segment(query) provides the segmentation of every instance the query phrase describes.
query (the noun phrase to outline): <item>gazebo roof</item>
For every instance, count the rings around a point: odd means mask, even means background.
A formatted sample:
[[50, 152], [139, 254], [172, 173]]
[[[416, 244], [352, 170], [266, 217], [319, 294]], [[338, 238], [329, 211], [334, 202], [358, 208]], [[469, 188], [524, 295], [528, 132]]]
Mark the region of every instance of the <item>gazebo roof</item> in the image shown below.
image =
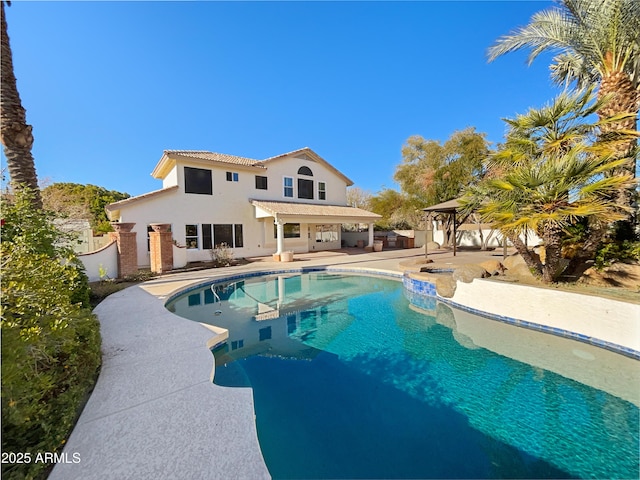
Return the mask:
[[459, 199], [453, 199], [445, 202], [424, 208], [423, 211], [428, 212], [448, 213], [451, 214], [456, 212], [461, 206]]

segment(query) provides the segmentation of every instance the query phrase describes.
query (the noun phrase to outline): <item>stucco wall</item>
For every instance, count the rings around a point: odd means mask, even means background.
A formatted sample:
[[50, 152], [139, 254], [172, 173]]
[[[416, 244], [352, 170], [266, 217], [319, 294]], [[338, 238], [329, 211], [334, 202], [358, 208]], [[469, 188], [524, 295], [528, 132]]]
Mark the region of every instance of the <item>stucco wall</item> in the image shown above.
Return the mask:
[[[480, 247], [482, 242], [478, 228], [472, 225], [464, 225], [457, 229], [458, 246], [469, 247]], [[502, 246], [502, 235], [497, 231], [489, 229], [482, 229], [482, 233], [485, 239], [489, 237], [488, 247], [498, 248]], [[444, 243], [444, 231], [439, 227], [433, 231], [433, 240], [442, 246]], [[540, 238], [531, 231], [527, 236], [527, 245], [534, 246], [541, 244]]]
[[587, 338], [595, 338], [611, 344], [625, 347], [640, 352], [640, 306], [631, 303], [555, 290], [477, 279], [470, 283], [458, 282], [455, 293], [451, 300], [460, 305], [495, 315], [522, 320], [551, 328], [574, 332]]
[[[233, 249], [234, 258], [269, 255], [277, 249], [272, 218], [256, 219], [254, 207], [249, 203], [250, 199], [313, 203], [331, 205], [346, 205], [346, 182], [322, 163], [296, 158], [284, 158], [268, 162], [268, 170], [230, 164], [221, 166], [186, 160], [179, 163], [165, 179], [165, 187], [177, 184], [179, 188], [122, 206], [120, 210], [120, 222], [136, 222], [133, 230], [137, 235], [138, 263], [139, 267], [149, 267], [150, 261], [147, 246], [147, 225], [154, 223], [169, 223], [172, 227], [173, 239], [181, 246], [186, 245], [185, 225], [198, 225], [199, 249], [186, 249], [186, 262], [211, 260], [210, 251], [202, 248], [202, 224], [243, 224], [243, 247]], [[184, 166], [212, 169], [212, 195], [184, 194]], [[340, 247], [340, 241], [315, 244], [309, 235], [315, 235], [315, 224], [301, 224], [300, 238], [287, 238], [284, 242], [284, 249], [296, 252], [302, 252]], [[310, 168], [313, 174], [312, 178], [314, 182], [314, 200], [297, 198], [297, 170], [303, 166]], [[294, 198], [285, 198], [283, 191], [283, 176], [294, 177]], [[255, 189], [255, 175], [268, 176], [268, 190]], [[326, 182], [326, 200], [318, 200], [318, 182]], [[226, 172], [238, 173], [238, 181], [227, 181]]]
[[[346, 190], [347, 186], [346, 182], [339, 177], [332, 171], [320, 163], [294, 158], [283, 158], [268, 163], [268, 169], [264, 175], [268, 176], [268, 191], [262, 190], [258, 190], [255, 198], [266, 200], [287, 201], [303, 201], [306, 203], [312, 203], [332, 205], [347, 205]], [[314, 199], [297, 199], [297, 172], [299, 168], [304, 166], [308, 167], [313, 173], [313, 177], [301, 176], [301, 178], [312, 179], [314, 182]], [[285, 176], [294, 177], [294, 198], [285, 198], [283, 194], [283, 179]], [[318, 200], [318, 182], [325, 182], [327, 186], [326, 191], [326, 200]]]
[[85, 270], [90, 282], [98, 281], [101, 280], [100, 272], [101, 268], [105, 272], [107, 277], [114, 279], [118, 277], [117, 255], [118, 255], [116, 242], [113, 241], [99, 250], [89, 253], [78, 255], [79, 260], [83, 263]]
[[173, 245], [173, 269], [185, 267], [187, 264], [187, 251], [186, 247], [182, 246]]

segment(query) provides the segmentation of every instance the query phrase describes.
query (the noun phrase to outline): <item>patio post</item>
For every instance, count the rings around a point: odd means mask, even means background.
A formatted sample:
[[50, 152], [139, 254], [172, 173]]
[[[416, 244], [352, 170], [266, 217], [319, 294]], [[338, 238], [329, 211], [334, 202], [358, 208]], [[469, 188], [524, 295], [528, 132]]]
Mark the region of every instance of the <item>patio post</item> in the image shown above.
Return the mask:
[[374, 225], [373, 223], [369, 223], [368, 226], [368, 246], [372, 247], [373, 246], [374, 236]]
[[[428, 244], [430, 240], [429, 236], [429, 232], [432, 228], [431, 217], [430, 213], [426, 212], [425, 213], [425, 240], [424, 244], [425, 252], [425, 259], [428, 259]], [[430, 238], [433, 239], [433, 237]]]
[[276, 219], [275, 224], [276, 222], [277, 240], [277, 254], [281, 254], [284, 250], [284, 222], [282, 222]]
[[453, 256], [456, 256], [457, 242], [457, 236], [456, 215], [456, 211], [454, 208], [453, 215]]

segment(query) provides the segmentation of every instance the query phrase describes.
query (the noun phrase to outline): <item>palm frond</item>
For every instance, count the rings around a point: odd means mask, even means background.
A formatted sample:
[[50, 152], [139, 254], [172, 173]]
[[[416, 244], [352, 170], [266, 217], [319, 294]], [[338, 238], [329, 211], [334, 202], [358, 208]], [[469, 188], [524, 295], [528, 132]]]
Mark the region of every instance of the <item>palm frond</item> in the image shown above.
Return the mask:
[[581, 88], [613, 72], [624, 72], [630, 75], [637, 86], [640, 73], [640, 50], [638, 36], [640, 29], [640, 3], [636, 0], [560, 0], [557, 6], [534, 14], [528, 24], [500, 37], [488, 50], [487, 55], [490, 62], [507, 53], [523, 49], [529, 49], [528, 61], [530, 65], [543, 51], [558, 52], [554, 58], [551, 73], [552, 78], [556, 83], [568, 85], [574, 82]]

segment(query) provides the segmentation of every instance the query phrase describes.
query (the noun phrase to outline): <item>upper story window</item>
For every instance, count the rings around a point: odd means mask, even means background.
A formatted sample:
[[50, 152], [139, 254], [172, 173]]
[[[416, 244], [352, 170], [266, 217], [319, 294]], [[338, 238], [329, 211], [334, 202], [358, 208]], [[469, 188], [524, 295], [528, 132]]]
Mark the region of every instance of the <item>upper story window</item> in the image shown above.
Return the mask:
[[302, 178], [298, 178], [298, 198], [305, 199], [314, 199], [314, 184], [313, 180], [306, 179]]
[[256, 189], [260, 189], [267, 190], [267, 177], [265, 176], [260, 176], [256, 175], [255, 178], [255, 187]]
[[284, 191], [283, 192], [284, 197], [289, 197], [293, 198], [294, 194], [293, 178], [291, 177], [284, 177], [283, 182]]
[[[304, 178], [298, 178], [297, 182], [298, 186], [298, 198], [305, 199], [314, 199], [314, 184], [313, 180]], [[298, 169], [298, 175], [310, 176], [310, 177], [314, 176], [310, 168], [306, 166], [303, 166]]]
[[184, 167], [185, 187], [185, 193], [201, 194], [212, 195], [212, 174], [211, 170], [188, 167]]
[[318, 199], [321, 200], [326, 200], [326, 183], [324, 182], [318, 182]]
[[238, 182], [239, 180], [239, 174], [236, 172], [226, 172], [226, 179], [227, 181]]

